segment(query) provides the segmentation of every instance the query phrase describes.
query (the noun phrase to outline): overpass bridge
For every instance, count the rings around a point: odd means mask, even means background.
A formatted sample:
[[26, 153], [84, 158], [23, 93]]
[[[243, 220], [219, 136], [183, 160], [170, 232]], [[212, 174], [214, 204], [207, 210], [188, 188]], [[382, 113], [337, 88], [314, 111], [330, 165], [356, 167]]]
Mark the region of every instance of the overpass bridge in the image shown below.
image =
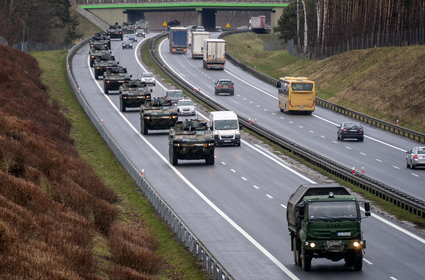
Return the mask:
[[201, 25], [207, 29], [214, 29], [216, 25], [228, 25], [233, 28], [239, 26], [248, 24], [250, 16], [262, 15], [266, 15], [268, 24], [272, 26], [276, 26], [277, 22], [283, 11], [283, 8], [289, 4], [290, 0], [270, 1], [248, 1], [226, 2], [197, 1], [183, 2], [163, 1], [159, 2], [141, 1], [132, 0], [132, 2], [124, 0], [76, 0], [75, 2], [79, 7], [88, 11], [103, 19], [110, 24], [126, 22], [134, 22], [140, 19], [145, 19], [149, 21], [151, 28], [157, 29], [162, 27], [162, 23], [177, 19], [184, 25]]

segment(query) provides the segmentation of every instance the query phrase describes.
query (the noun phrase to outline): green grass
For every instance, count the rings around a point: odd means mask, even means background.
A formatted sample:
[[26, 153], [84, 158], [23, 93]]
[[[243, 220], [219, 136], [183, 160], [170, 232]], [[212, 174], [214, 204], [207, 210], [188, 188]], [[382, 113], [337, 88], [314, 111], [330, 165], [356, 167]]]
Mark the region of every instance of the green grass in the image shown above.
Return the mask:
[[[43, 71], [42, 80], [48, 87], [52, 99], [58, 100], [63, 107], [63, 111], [72, 123], [71, 135], [75, 142], [76, 147], [81, 157], [90, 164], [98, 175], [102, 178], [106, 185], [115, 191], [121, 198], [118, 206], [123, 213], [120, 218], [132, 223], [133, 218], [140, 219], [157, 239], [160, 244], [158, 252], [167, 262], [167, 264], [159, 277], [161, 279], [207, 279], [206, 274], [201, 271], [197, 261], [174, 237], [173, 233], [169, 231], [168, 227], [157, 215], [148, 201], [140, 191], [131, 178], [115, 158], [88, 118], [79, 104], [74, 94], [69, 86], [65, 70], [66, 53], [62, 51], [49, 51], [31, 54], [38, 60], [40, 66]], [[99, 238], [96, 242], [95, 251], [101, 256], [107, 255], [103, 241]]]

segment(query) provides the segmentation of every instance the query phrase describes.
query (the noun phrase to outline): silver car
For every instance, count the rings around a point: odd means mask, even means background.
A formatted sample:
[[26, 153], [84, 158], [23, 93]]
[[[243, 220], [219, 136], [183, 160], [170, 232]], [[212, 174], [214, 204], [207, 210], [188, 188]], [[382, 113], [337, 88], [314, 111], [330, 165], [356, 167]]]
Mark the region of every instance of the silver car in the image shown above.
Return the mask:
[[405, 152], [407, 153], [406, 158], [406, 164], [408, 168], [415, 168], [418, 166], [425, 166], [425, 147], [415, 147], [410, 150], [411, 151]]
[[192, 100], [188, 99], [182, 99], [177, 102], [177, 111], [178, 115], [196, 115], [196, 106]]
[[146, 72], [141, 74], [140, 79], [141, 81], [146, 83], [147, 85], [151, 85], [155, 86], [156, 84], [156, 80], [154, 74], [150, 72]]

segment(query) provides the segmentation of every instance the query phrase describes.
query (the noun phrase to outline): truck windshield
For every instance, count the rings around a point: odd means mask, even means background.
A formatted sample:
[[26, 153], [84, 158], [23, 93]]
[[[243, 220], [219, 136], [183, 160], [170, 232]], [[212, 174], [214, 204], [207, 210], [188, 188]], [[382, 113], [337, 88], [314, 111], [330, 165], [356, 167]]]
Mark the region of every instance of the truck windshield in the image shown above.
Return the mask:
[[357, 205], [355, 201], [334, 201], [336, 202], [328, 201], [320, 201], [309, 204], [308, 210], [308, 214], [309, 220], [321, 219], [342, 219], [346, 218], [351, 219], [358, 219], [358, 214]]
[[238, 129], [238, 121], [236, 120], [216, 120], [215, 123], [215, 129], [218, 130], [233, 130]]

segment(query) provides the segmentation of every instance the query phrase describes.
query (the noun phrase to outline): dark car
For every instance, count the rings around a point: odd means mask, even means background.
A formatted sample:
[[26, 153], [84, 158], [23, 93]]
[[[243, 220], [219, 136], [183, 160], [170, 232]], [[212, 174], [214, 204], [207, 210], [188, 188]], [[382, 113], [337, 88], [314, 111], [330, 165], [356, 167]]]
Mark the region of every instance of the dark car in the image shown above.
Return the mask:
[[123, 39], [122, 45], [122, 49], [124, 49], [128, 48], [133, 49], [133, 42], [127, 39], [125, 39], [124, 41]]
[[337, 135], [337, 139], [342, 141], [347, 138], [356, 139], [361, 142], [364, 140], [364, 132], [363, 128], [361, 124], [357, 122], [343, 122], [338, 128]]
[[418, 166], [425, 166], [425, 147], [415, 147], [413, 148], [407, 152], [406, 159], [406, 164], [408, 168], [412, 168], [413, 169], [417, 167]]
[[225, 94], [230, 95], [234, 95], [234, 83], [231, 81], [227, 79], [219, 79], [215, 84], [215, 95]]

